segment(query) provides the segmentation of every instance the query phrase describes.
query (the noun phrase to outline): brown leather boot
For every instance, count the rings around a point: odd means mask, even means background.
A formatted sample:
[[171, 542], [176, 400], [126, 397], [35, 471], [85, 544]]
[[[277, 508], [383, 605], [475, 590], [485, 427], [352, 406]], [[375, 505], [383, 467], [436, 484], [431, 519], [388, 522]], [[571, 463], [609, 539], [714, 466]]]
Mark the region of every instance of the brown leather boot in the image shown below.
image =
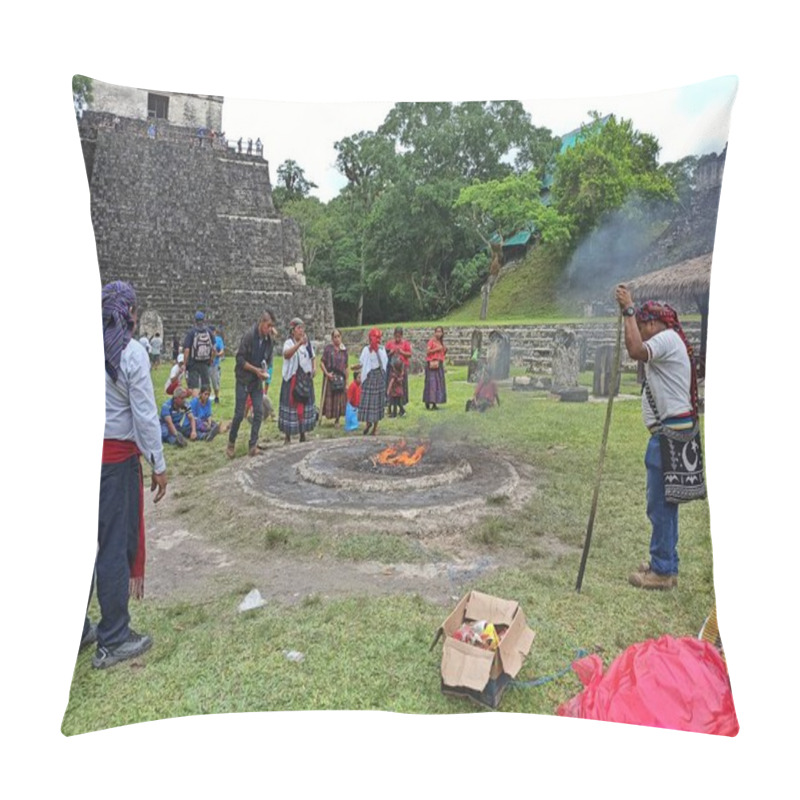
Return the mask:
[[648, 570], [644, 572], [640, 571], [632, 573], [629, 577], [629, 583], [638, 588], [653, 590], [671, 590], [677, 586], [677, 576], [669, 575], [663, 575], [656, 573], [650, 569], [648, 564]]

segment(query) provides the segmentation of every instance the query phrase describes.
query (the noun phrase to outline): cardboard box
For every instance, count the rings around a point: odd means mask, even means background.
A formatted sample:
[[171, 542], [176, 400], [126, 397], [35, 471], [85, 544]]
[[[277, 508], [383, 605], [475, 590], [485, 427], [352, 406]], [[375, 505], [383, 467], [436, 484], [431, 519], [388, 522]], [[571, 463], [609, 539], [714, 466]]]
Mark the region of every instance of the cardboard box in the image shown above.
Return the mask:
[[[443, 693], [467, 697], [482, 705], [497, 709], [504, 692], [511, 681], [519, 672], [531, 648], [535, 634], [528, 626], [523, 612], [518, 603], [478, 592], [472, 591], [465, 595], [439, 628], [434, 644], [444, 635], [441, 669], [441, 688]], [[495, 652], [451, 638], [463, 623], [484, 620], [496, 625], [505, 625], [509, 627]]]

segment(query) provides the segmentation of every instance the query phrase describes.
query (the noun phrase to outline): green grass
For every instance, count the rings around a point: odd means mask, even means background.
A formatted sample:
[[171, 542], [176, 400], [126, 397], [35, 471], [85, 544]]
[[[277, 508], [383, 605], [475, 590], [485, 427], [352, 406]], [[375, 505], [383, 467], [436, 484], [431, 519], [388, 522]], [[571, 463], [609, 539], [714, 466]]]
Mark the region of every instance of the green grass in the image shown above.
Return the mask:
[[[498, 321], [544, 321], [561, 315], [556, 295], [556, 289], [563, 265], [550, 249], [541, 247], [531, 250], [519, 265], [514, 265], [502, 273], [489, 298], [489, 315], [496, 325]], [[479, 319], [482, 300], [480, 293], [445, 318], [442, 325], [470, 324]]]
[[[499, 450], [534, 472], [537, 490], [523, 509], [514, 511], [502, 502], [490, 503], [491, 515], [464, 537], [479, 555], [505, 554], [514, 566], [483, 575], [469, 587], [519, 601], [537, 638], [518, 679], [523, 681], [553, 674], [569, 664], [578, 648], [598, 651], [607, 664], [629, 644], [662, 634], [695, 635], [714, 602], [708, 504], [695, 502], [681, 508], [681, 579], [677, 591], [648, 594], [627, 585], [627, 575], [647, 553], [649, 527], [645, 512], [643, 454], [647, 438], [638, 401], [616, 401], [589, 561], [580, 595], [574, 589], [593, 491], [607, 403], [562, 403], [546, 394], [502, 390], [502, 408], [483, 414], [464, 414], [464, 402], [473, 392], [463, 367], [447, 369], [448, 402], [438, 413], [426, 413], [421, 403], [422, 378], [411, 376], [409, 417], [381, 423], [381, 433], [423, 437], [429, 434]], [[241, 615], [236, 607], [251, 586], [243, 584], [237, 591], [196, 604], [132, 603], [133, 627], [153, 634], [155, 646], [143, 659], [102, 672], [90, 669], [90, 651], [79, 655], [62, 731], [68, 735], [141, 721], [187, 715], [265, 710], [330, 709], [380, 709], [413, 713], [463, 713], [477, 710], [466, 701], [441, 696], [439, 682], [441, 645], [429, 650], [436, 629], [450, 610], [417, 596], [361, 597], [327, 600], [313, 593], [291, 608], [274, 603]], [[442, 559], [414, 537], [397, 534], [338, 534], [266, 526], [245, 531], [213, 525], [222, 548], [261, 548], [271, 553], [317, 555], [338, 561], [423, 562]], [[171, 492], [185, 500], [187, 520], [194, 525], [188, 478], [210, 474], [226, 462], [222, 435], [216, 441], [167, 450]], [[571, 673], [539, 687], [507, 691], [500, 711], [551, 714], [582, 687]], [[232, 359], [224, 361], [221, 419], [233, 416]], [[298, 650], [306, 654], [303, 663], [287, 662], [283, 650]], [[326, 424], [315, 435], [335, 438], [345, 434]], [[161, 368], [153, 378], [160, 399], [167, 368]], [[274, 422], [263, 428], [264, 438], [280, 438]], [[277, 362], [271, 396], [277, 403], [280, 372]], [[622, 390], [635, 387], [625, 375]]]

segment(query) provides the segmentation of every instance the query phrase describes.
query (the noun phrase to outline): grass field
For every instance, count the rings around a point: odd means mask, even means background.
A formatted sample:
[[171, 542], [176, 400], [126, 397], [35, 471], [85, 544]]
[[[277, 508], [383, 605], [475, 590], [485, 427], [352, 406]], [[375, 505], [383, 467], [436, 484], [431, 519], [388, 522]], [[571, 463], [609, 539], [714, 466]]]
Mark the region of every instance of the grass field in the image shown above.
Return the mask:
[[[504, 451], [507, 456], [530, 465], [538, 476], [538, 490], [520, 513], [498, 506], [495, 513], [467, 534], [471, 546], [488, 555], [502, 551], [512, 554], [515, 566], [479, 578], [471, 588], [519, 601], [537, 638], [518, 679], [524, 681], [554, 674], [569, 664], [579, 649], [598, 652], [607, 664], [629, 644], [663, 634], [695, 636], [714, 602], [708, 503], [691, 503], [681, 509], [681, 585], [671, 593], [643, 592], [627, 585], [627, 575], [647, 554], [649, 527], [645, 512], [643, 455], [648, 435], [641, 422], [639, 401], [616, 401], [591, 551], [581, 594], [574, 589], [590, 508], [606, 409], [606, 403], [562, 403], [548, 395], [501, 390], [502, 406], [483, 415], [464, 413], [464, 403], [474, 389], [466, 381], [466, 368], [447, 369], [448, 403], [437, 413], [426, 413], [421, 402], [422, 376], [411, 376], [409, 417], [381, 423], [381, 433], [423, 437], [436, 425], [441, 435]], [[140, 721], [188, 715], [259, 710], [334, 709], [380, 709], [410, 713], [448, 714], [479, 710], [465, 700], [443, 697], [439, 688], [440, 645], [429, 651], [435, 631], [449, 611], [416, 595], [328, 600], [314, 593], [292, 608], [274, 604], [240, 615], [236, 607], [251, 585], [243, 584], [239, 591], [194, 604], [131, 603], [132, 626], [153, 635], [155, 646], [138, 664], [122, 664], [106, 672], [91, 669], [91, 651], [79, 654], [62, 732], [69, 735]], [[322, 532], [275, 531], [260, 529], [226, 537], [224, 547], [257, 546], [278, 554], [309, 553], [340, 561], [369, 559], [390, 561], [434, 558], [395, 535], [327, 537]], [[182, 450], [168, 448], [169, 492], [185, 492], [192, 475], [210, 473], [225, 464], [225, 435], [208, 444], [196, 443]], [[573, 673], [538, 687], [509, 689], [500, 711], [549, 714], [582, 688]], [[222, 420], [233, 416], [233, 358], [223, 362], [223, 403], [217, 407]], [[167, 366], [153, 372], [157, 401], [162, 401]], [[276, 360], [271, 398], [277, 403], [281, 364]], [[306, 654], [302, 663], [287, 662], [283, 650], [298, 650]], [[263, 439], [281, 439], [274, 422], [261, 429]], [[344, 436], [328, 424], [316, 430], [315, 437]], [[623, 376], [623, 392], [635, 390], [632, 376]], [[240, 434], [236, 455], [245, 455], [246, 439]], [[563, 545], [558, 554], [542, 543], [555, 540]]]

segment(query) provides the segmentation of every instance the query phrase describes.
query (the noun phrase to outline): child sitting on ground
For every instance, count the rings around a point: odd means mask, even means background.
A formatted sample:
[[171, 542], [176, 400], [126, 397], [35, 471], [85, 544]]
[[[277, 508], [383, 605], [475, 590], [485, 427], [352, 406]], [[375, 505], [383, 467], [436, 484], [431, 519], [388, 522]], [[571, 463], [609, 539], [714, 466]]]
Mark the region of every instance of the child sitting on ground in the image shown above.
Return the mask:
[[478, 376], [478, 382], [472, 399], [467, 401], [465, 411], [478, 411], [482, 413], [491, 407], [500, 405], [499, 393], [496, 384], [492, 379], [485, 362], [480, 365]]
[[179, 353], [175, 363], [171, 369], [169, 376], [165, 384], [164, 392], [168, 395], [173, 395], [174, 391], [180, 386], [186, 387], [186, 381], [184, 357], [183, 353]]
[[198, 439], [210, 441], [216, 436], [219, 431], [219, 423], [212, 421], [212, 404], [210, 398], [210, 387], [202, 387], [200, 394], [196, 397], [192, 398], [190, 405], [191, 412], [195, 420]]

